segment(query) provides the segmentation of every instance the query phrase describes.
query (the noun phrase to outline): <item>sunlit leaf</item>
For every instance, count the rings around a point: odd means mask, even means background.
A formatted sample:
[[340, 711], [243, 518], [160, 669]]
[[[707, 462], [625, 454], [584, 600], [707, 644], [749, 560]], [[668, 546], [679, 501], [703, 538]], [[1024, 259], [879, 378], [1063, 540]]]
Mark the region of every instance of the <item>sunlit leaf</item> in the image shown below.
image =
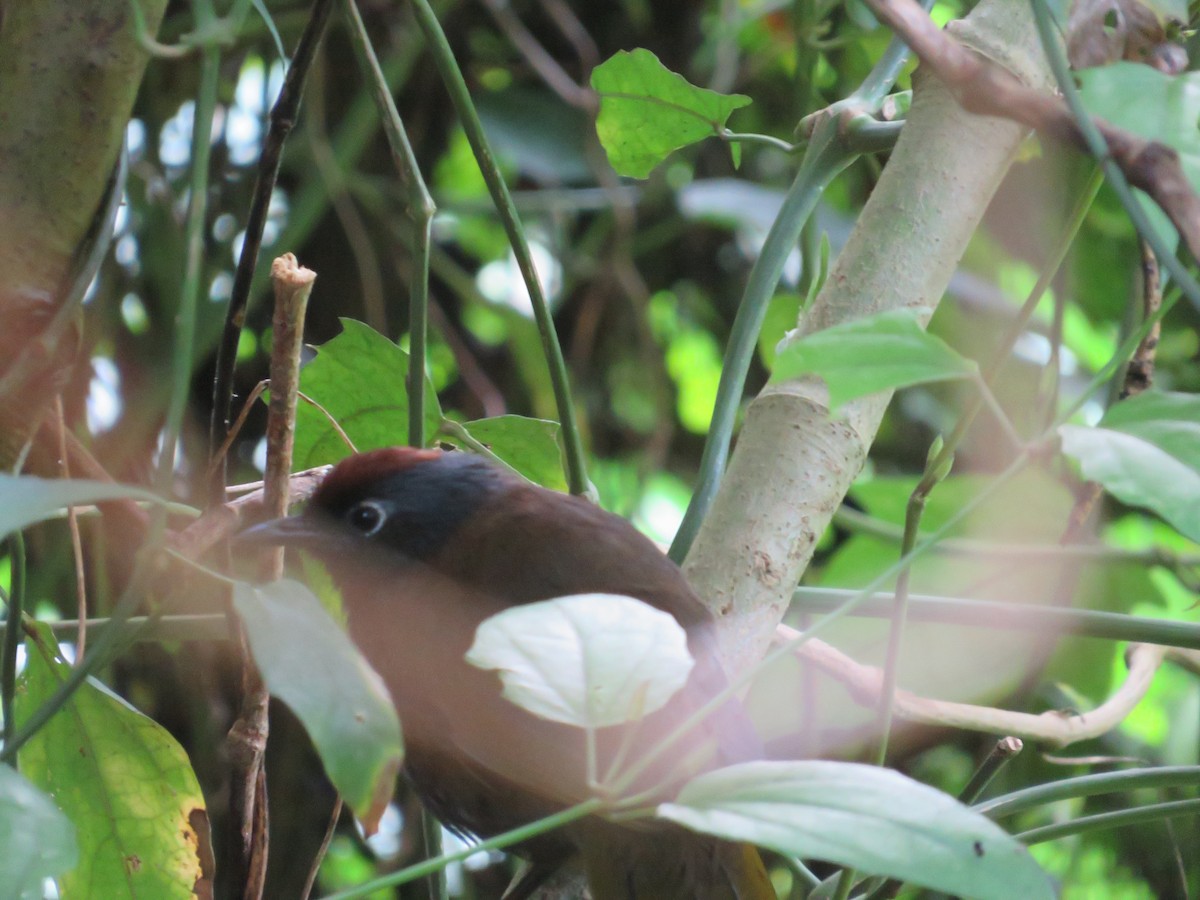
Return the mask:
[[238, 583], [234, 589], [234, 606], [244, 622], [252, 653], [270, 693], [286, 703], [302, 722], [324, 764], [331, 781], [369, 833], [373, 833], [392, 793], [402, 757], [400, 727], [390, 695], [382, 681], [309, 589], [298, 582], [283, 580], [260, 586]]
[[[300, 390], [332, 416], [346, 433], [360, 452], [405, 443], [408, 430], [408, 404], [406, 390], [409, 357], [401, 348], [365, 324], [352, 319], [342, 318], [343, 332], [318, 348], [318, 355], [301, 372]], [[337, 462], [351, 452], [322, 411], [301, 400], [297, 408], [294, 452], [295, 468], [300, 469]], [[431, 383], [426, 377], [425, 402], [425, 438], [429, 439], [441, 422], [441, 411]]]
[[837, 863], [865, 873], [889, 876], [946, 893], [984, 899], [1053, 898], [1051, 883], [1022, 845], [987, 818], [967, 808], [948, 795], [885, 768], [839, 761], [750, 762], [703, 774], [685, 785], [674, 802], [660, 805], [657, 814], [692, 829], [738, 841], [748, 841], [788, 855]]
[[[50, 795], [75, 826], [79, 852], [77, 865], [59, 879], [63, 897], [142, 898], [189, 898], [206, 887], [211, 892], [212, 860], [208, 820], [204, 799], [185, 751], [166, 730], [91, 679], [19, 750], [20, 769], [33, 783]], [[57, 645], [48, 625], [38, 624], [26, 642], [28, 662], [16, 696], [16, 719], [22, 724], [49, 698], [70, 670], [58, 657]]]
[[4, 498], [0, 506], [0, 537], [51, 517], [68, 506], [83, 505], [118, 499], [130, 499], [160, 502], [160, 498], [144, 489], [114, 483], [80, 480], [52, 480], [29, 476], [14, 476], [0, 473], [0, 497]]
[[635, 720], [662, 707], [685, 683], [693, 663], [684, 631], [673, 616], [630, 597], [605, 594], [583, 594], [517, 606], [489, 618], [480, 625], [466, 660], [479, 668], [499, 670], [505, 697], [527, 710], [549, 720], [582, 727], [598, 728]]
[[559, 437], [560, 427], [557, 422], [514, 415], [504, 415], [463, 423], [471, 436], [486, 446], [498, 457], [528, 479], [542, 486], [558, 490], [565, 490], [567, 486], [564, 473]]
[[680, 331], [668, 344], [665, 361], [668, 372], [677, 386], [677, 413], [683, 426], [688, 430], [698, 434], [706, 434], [712, 418], [722, 367], [722, 357], [719, 345], [709, 332], [696, 328]]
[[10, 766], [0, 764], [0, 858], [4, 861], [0, 868], [0, 897], [22, 900], [40, 900], [44, 895], [44, 880], [59, 875], [76, 864], [78, 857], [74, 826], [49, 797]]
[[1148, 392], [1114, 405], [1096, 429], [1064, 424], [1059, 430], [1064, 452], [1078, 461], [1085, 477], [1103, 485], [1105, 489], [1124, 503], [1152, 510], [1189, 538], [1200, 541], [1200, 444], [1200, 397], [1178, 393]]
[[708, 137], [721, 134], [730, 113], [751, 103], [750, 98], [741, 94], [727, 95], [694, 86], [681, 76], [664, 67], [653, 53], [641, 48], [630, 51], [620, 51], [592, 71], [591, 84], [600, 97], [597, 133], [614, 169], [621, 175], [644, 178], [672, 152]]
[[809, 374], [820, 376], [828, 386], [831, 404], [835, 407], [849, 400], [876, 392], [931, 382], [970, 377], [977, 372], [976, 364], [960, 355], [939, 338], [929, 334], [919, 325], [918, 317], [924, 310], [892, 310], [811, 333], [782, 347], [776, 357], [773, 380], [781, 381]]

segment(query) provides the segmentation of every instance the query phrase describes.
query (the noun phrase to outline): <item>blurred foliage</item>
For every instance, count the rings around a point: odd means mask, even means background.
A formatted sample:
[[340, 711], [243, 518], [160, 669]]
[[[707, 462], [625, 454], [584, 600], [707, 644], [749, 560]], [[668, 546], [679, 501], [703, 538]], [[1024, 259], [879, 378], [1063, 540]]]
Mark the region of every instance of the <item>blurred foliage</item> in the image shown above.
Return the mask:
[[[620, 49], [643, 47], [696, 85], [752, 98], [732, 115], [732, 127], [791, 142], [797, 121], [857, 87], [889, 39], [861, 1], [568, 3], [564, 0], [521, 0], [493, 18], [490, 4], [439, 3], [437, 7], [521, 213], [559, 327], [599, 500], [663, 543], [671, 539], [688, 501], [713, 406], [723, 353], [746, 276], [794, 173], [796, 157], [771, 146], [746, 145], [737, 171], [723, 142], [711, 139], [675, 152], [644, 181], [622, 181], [605, 161], [586, 87], [592, 69]], [[442, 423], [456, 423], [534, 480], [561, 488], [555, 407], [528, 298], [472, 155], [406, 6], [369, 0], [360, 6], [439, 209], [433, 228], [429, 433], [463, 445]], [[267, 226], [263, 259], [288, 250], [318, 274], [305, 336], [319, 350], [304, 379], [320, 395], [322, 369], [337, 360], [361, 384], [329, 383], [324, 401], [335, 415], [384, 395], [392, 406], [391, 432], [349, 433], [361, 448], [402, 440], [411, 223], [375, 110], [335, 16], [286, 151]], [[85, 351], [64, 401], [69, 425], [117, 480], [148, 483], [168, 397], [182, 262], [197, 61], [187, 57], [152, 62], [128, 129], [130, 175], [113, 245], [85, 302]], [[1037, 313], [1000, 369], [994, 393], [1021, 434], [1034, 434], [1075, 398], [1140, 317], [1140, 255], [1132, 228], [1112, 193], [1103, 189]], [[268, 113], [283, 73], [269, 30], [253, 15], [223, 54], [214, 144], [191, 413], [176, 466], [178, 496], [201, 505], [213, 366]], [[987, 362], [1040, 271], [1091, 168], [1060, 146], [1032, 138], [986, 215], [929, 329], [971, 361]], [[1101, 701], [1125, 672], [1119, 644], [922, 624], [909, 629], [902, 680], [914, 690], [1041, 710]], [[1090, 565], [1079, 576], [1048, 563], [933, 554], [914, 569], [914, 591], [1057, 604], [1072, 593], [1081, 607], [1196, 621], [1197, 571], [1168, 562]], [[1067, 898], [1178, 896], [1200, 892], [1200, 824], [1181, 820], [1042, 844], [1037, 857], [1064, 882]], [[1200, 745], [1200, 689], [1192, 676], [1164, 669], [1141, 705], [1120, 730], [1069, 750], [1101, 761], [1063, 767], [1029, 751], [1001, 773], [993, 794], [1135, 759], [1147, 764], [1195, 763]], [[933, 438], [955, 426], [967, 388], [954, 383], [911, 386], [897, 394], [848, 505], [897, 526]], [[766, 383], [778, 341], [794, 323], [826, 240], [836, 257], [886, 158], [855, 162], [828, 190], [780, 284], [747, 382], [747, 400]], [[212, 659], [185, 646], [140, 655], [119, 668], [114, 680], [184, 741], [206, 791], [219, 782], [212, 709], [189, 693], [188, 672]], [[776, 668], [751, 702], [775, 747], [854, 755], [864, 713], [835, 690], [807, 697], [795, 665]], [[1046, 460], [951, 535], [1000, 542], [1055, 542], [1062, 533], [1080, 480], [1068, 466]], [[933, 530], [1005, 465], [1007, 443], [985, 414], [958, 449], [954, 474], [930, 498], [922, 527]], [[913, 773], [955, 794], [991, 744], [988, 738], [913, 731], [896, 742], [894, 756]], [[807, 578], [813, 584], [860, 587], [896, 560], [899, 543], [838, 525], [827, 534]], [[389, 843], [339, 833], [321, 871], [323, 888], [334, 889], [414, 858], [413, 816], [395, 815]], [[1157, 386], [1176, 392], [1200, 391], [1200, 314], [1179, 302], [1166, 318], [1154, 372]], [[1108, 546], [1196, 554], [1199, 548], [1147, 513], [1106, 500], [1097, 534]], [[271, 865], [282, 897], [303, 873], [325, 826], [320, 811], [283, 805]], [[57, 524], [30, 531], [32, 600], [74, 597], [74, 573]], [[237, 394], [245, 397], [267, 373], [271, 309], [260, 277], [238, 349]], [[232, 482], [260, 479], [266, 406], [256, 403], [230, 453]], [[316, 464], [345, 454], [320, 413], [301, 405], [299, 463]], [[867, 660], [878, 659], [887, 635], [884, 623], [848, 619], [831, 638]], [[1026, 814], [1021, 828], [1134, 802], [1128, 797], [1100, 797]], [[286, 47], [292, 47], [307, 17], [308, 3], [266, 3]], [[488, 896], [499, 877], [494, 866], [458, 872], [466, 896]], [[160, 40], [174, 40], [194, 27], [187, 3], [172, 4]], [[321, 793], [292, 760], [278, 782]], [[1093, 425], [1105, 411], [1103, 393], [1082, 406], [1077, 420]], [[938, 2], [932, 16], [941, 24], [964, 13], [968, 4]], [[101, 571], [92, 596], [100, 612], [109, 600]], [[164, 679], [170, 660], [185, 674]], [[911, 62], [896, 89], [910, 88]]]

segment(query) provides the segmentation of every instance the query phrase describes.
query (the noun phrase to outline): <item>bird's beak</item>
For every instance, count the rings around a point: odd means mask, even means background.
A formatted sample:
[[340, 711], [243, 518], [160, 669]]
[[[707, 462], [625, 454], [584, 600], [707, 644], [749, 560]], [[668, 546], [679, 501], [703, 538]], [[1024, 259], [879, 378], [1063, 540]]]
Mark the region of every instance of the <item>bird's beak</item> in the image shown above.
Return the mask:
[[262, 547], [283, 545], [300, 546], [329, 541], [328, 533], [316, 527], [313, 522], [304, 516], [293, 516], [266, 521], [238, 533], [236, 539], [241, 545]]

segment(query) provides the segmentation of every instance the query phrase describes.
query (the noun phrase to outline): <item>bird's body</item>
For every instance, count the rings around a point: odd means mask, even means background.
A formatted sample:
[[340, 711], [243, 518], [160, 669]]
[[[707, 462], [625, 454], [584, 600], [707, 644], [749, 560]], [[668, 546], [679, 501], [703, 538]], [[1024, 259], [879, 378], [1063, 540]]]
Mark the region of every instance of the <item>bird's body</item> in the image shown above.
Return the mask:
[[[260, 536], [306, 547], [327, 566], [342, 594], [352, 637], [392, 691], [405, 733], [406, 772], [425, 803], [447, 826], [485, 836], [509, 830], [588, 798], [584, 731], [530, 715], [501, 697], [496, 674], [471, 667], [463, 661], [480, 622], [512, 606], [571, 594], [608, 593], [629, 595], [672, 614], [685, 629], [696, 664], [685, 688], [663, 709], [635, 724], [634, 754], [646, 752], [727, 683], [717, 659], [712, 617], [691, 591], [678, 568], [630, 524], [583, 500], [540, 488], [469, 454], [395, 448], [356, 455], [338, 465], [320, 486], [303, 515], [259, 528]], [[643, 828], [594, 818], [537, 839], [521, 850], [534, 862], [534, 880], [580, 852], [595, 900], [764, 900], [775, 897], [754, 851], [657, 822]], [[758, 745], [739, 706], [728, 704], [642, 775], [638, 788], [676, 784], [697, 770], [754, 756]], [[624, 740], [624, 729], [600, 731], [600, 772]]]

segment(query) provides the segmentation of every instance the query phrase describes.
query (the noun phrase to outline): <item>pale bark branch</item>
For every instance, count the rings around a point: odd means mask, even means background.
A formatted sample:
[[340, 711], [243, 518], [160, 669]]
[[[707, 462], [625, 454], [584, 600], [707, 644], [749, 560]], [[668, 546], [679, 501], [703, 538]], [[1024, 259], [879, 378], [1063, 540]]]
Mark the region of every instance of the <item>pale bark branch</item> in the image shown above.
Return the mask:
[[[1047, 712], [1036, 714], [1011, 711], [993, 707], [933, 699], [902, 690], [895, 691], [895, 716], [914, 723], [1012, 736], [1056, 748], [1100, 736], [1119, 726], [1144, 697], [1154, 676], [1165, 659], [1200, 675], [1200, 652], [1151, 644], [1133, 644], [1127, 655], [1128, 673], [1124, 681], [1103, 704], [1086, 713]], [[878, 707], [883, 673], [879, 668], [862, 664], [825, 642], [812, 638], [800, 646], [795, 655], [843, 685], [856, 702], [869, 709]], [[785, 624], [776, 628], [776, 642], [783, 643], [797, 639], [801, 633]]]

